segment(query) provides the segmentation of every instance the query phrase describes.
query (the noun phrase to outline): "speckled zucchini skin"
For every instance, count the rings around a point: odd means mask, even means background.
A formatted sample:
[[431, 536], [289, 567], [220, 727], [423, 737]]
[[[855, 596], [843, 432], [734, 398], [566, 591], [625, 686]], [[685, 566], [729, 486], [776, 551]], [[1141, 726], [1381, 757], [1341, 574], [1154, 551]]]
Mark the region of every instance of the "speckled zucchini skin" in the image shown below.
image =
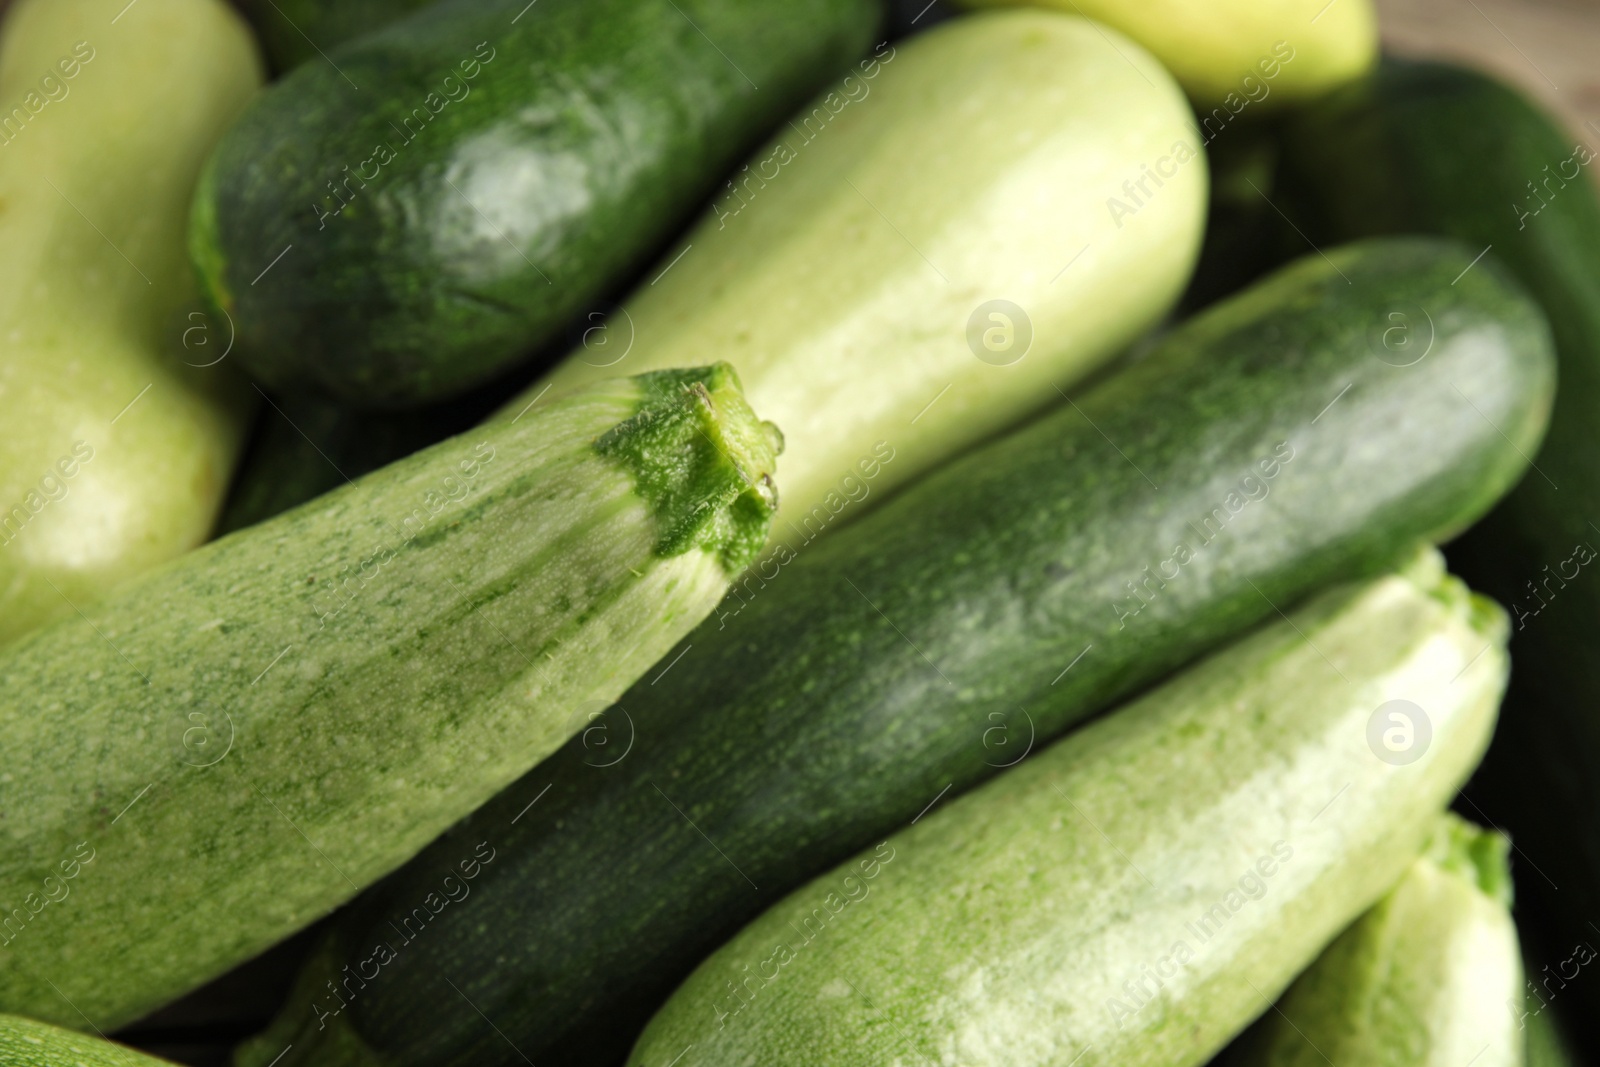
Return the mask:
[[[1548, 316], [1558, 355], [1560, 383], [1547, 439], [1533, 461], [1537, 467], [1484, 522], [1450, 550], [1461, 574], [1506, 605], [1513, 617], [1513, 650], [1517, 668], [1498, 736], [1474, 789], [1475, 800], [1547, 877], [1522, 878], [1519, 920], [1543, 963], [1568, 958], [1574, 942], [1595, 936], [1588, 924], [1600, 909], [1600, 675], [1595, 643], [1600, 630], [1600, 580], [1583, 561], [1600, 540], [1600, 417], [1600, 206], [1592, 187], [1594, 165], [1575, 150], [1594, 143], [1568, 134], [1515, 91], [1477, 72], [1440, 64], [1386, 60], [1372, 79], [1341, 92], [1288, 125], [1283, 152], [1285, 207], [1317, 242], [1385, 232], [1435, 232], [1461, 240], [1511, 269]], [[1600, 1013], [1600, 983], [1575, 981], [1554, 1007], [1576, 1021]], [[1600, 1053], [1600, 1030], [1591, 1024], [1579, 1031], [1590, 1056]]]
[[0, 1062], [9, 1067], [172, 1067], [168, 1062], [102, 1039], [17, 1016], [0, 1015]]
[[772, 438], [745, 406], [730, 367], [613, 380], [512, 422], [446, 441], [272, 521], [205, 546], [69, 620], [30, 634], [0, 656], [0, 996], [0, 1007], [68, 1025], [109, 1029], [189, 990], [321, 916], [397, 865], [585, 725], [589, 703], [610, 701], [706, 615], [764, 541], [771, 514]]
[[[1411, 574], [1329, 593], [1193, 667], [1141, 698], [815, 879], [777, 904], [702, 963], [656, 1014], [627, 1062], [633, 1067], [713, 1067], [917, 1063], [1007, 1067], [1195, 1067], [1261, 1011], [1327, 943], [1399, 878], [1487, 744], [1508, 670], [1505, 612], [1442, 573], [1442, 559], [1431, 549]], [[1369, 748], [1367, 725], [1374, 712], [1395, 699], [1414, 702], [1432, 722], [1430, 745], [1414, 763], [1394, 767]], [[1333, 1057], [1332, 1063], [1374, 1065], [1377, 1060]]]
[[206, 295], [238, 325], [237, 360], [276, 389], [319, 389], [366, 406], [410, 406], [461, 391], [528, 352], [647, 257], [737, 157], [799, 102], [866, 50], [881, 16], [878, 0], [538, 0], [443, 0], [290, 74], [261, 97], [217, 146], [197, 191], [190, 246]]
[[1510, 914], [1509, 839], [1447, 815], [1422, 855], [1389, 893], [1334, 941], [1216, 1067], [1304, 1067], [1329, 1063], [1382, 1067], [1523, 1067], [1526, 1037], [1516, 1006], [1523, 994], [1523, 975], [1516, 929]]
[[[1517, 476], [1540, 435], [1554, 382], [1546, 329], [1530, 302], [1485, 263], [1452, 285], [1472, 254], [1456, 245], [1403, 239], [1312, 255], [1173, 332], [1148, 357], [1057, 411], [942, 468], [856, 523], [758, 567], [696, 632], [669, 671], [636, 685], [605, 718], [347, 911], [275, 1027], [241, 1051], [240, 1063], [263, 1067], [292, 1043], [282, 1063], [478, 1064], [505, 1060], [504, 1033], [533, 1062], [613, 1063], [672, 986], [712, 949], [784, 892], [912, 818], [938, 798], [980, 782], [1047, 739], [1331, 581], [1388, 567], [1423, 539], [1457, 530], [1483, 512]], [[342, 1006], [327, 988], [373, 953], [447, 865], [485, 838], [505, 856]], [[1380, 340], [1390, 309], [1428, 307], [1437, 330], [1428, 358], [1404, 368]], [[1233, 504], [1243, 507], [1207, 545], [1190, 524]], [[1163, 567], [1180, 541], [1195, 549], [1186, 564]]]

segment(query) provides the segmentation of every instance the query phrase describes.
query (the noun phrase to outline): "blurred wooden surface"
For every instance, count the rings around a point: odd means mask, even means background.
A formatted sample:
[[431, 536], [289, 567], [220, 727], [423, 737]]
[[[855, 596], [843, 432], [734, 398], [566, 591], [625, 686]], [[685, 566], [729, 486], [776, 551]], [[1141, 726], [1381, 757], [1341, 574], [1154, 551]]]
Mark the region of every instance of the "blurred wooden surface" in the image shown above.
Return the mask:
[[1561, 115], [1571, 130], [1593, 147], [1600, 147], [1600, 12], [1600, 0], [1377, 0], [1385, 48], [1397, 54], [1437, 56], [1471, 64], [1514, 83]]

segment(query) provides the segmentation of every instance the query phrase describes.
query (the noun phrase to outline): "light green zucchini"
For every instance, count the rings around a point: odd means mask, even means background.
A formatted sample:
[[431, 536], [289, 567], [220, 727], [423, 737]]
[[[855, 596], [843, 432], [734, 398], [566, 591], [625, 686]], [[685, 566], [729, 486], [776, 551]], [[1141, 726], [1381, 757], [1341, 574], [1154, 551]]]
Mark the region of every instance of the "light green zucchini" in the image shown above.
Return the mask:
[[0, 1014], [0, 1062], [7, 1067], [169, 1067], [168, 1062], [108, 1041], [18, 1016]]
[[1371, 0], [1141, 0], [1137, 4], [1114, 0], [958, 0], [966, 7], [990, 7], [1026, 4], [1076, 13], [1113, 26], [1150, 50], [1176, 77], [1195, 102], [1201, 122], [1228, 125], [1240, 114], [1253, 117], [1314, 98], [1366, 72], [1378, 57], [1377, 17]]
[[1446, 814], [1426, 850], [1391, 892], [1336, 940], [1246, 1036], [1224, 1063], [1229, 1067], [1305, 1067], [1326, 1062], [1377, 1067], [1522, 1067], [1525, 1037], [1516, 1007], [1522, 995], [1523, 976], [1516, 929], [1510, 914], [1509, 839]]
[[609, 703], [706, 615], [767, 538], [777, 431], [753, 417], [730, 367], [723, 365], [602, 382], [522, 418], [448, 440], [268, 522], [214, 542], [126, 587], [83, 615], [33, 633], [0, 652], [0, 930], [0, 1007], [72, 1026], [121, 1024], [222, 972], [327, 912], [400, 863], [587, 723], [587, 709]]
[[623, 306], [591, 329], [588, 343], [504, 409], [508, 417], [582, 383], [621, 373], [726, 360], [738, 368], [753, 406], [783, 427], [787, 443], [779, 533], [804, 539], [856, 514], [872, 499], [1044, 406], [1156, 322], [1179, 297], [1197, 253], [1205, 212], [1206, 168], [1182, 94], [1158, 63], [1136, 45], [1085, 20], [1053, 13], [1017, 11], [958, 19], [880, 51], [788, 123], [727, 182], [698, 227], [667, 253]]
[[[1505, 614], [1448, 576], [1430, 549], [1400, 575], [1329, 592], [929, 815], [788, 896], [701, 964], [653, 1019], [628, 1061], [641, 1067], [826, 1063], [1181, 1067], [1205, 1062], [1403, 872], [1487, 743], [1507, 674]], [[1369, 741], [1370, 723], [1395, 701], [1413, 701], [1412, 722], [1429, 721], [1426, 748], [1418, 727], [1406, 765]]]
[[223, 363], [203, 368], [225, 349], [228, 326], [202, 317], [185, 245], [190, 193], [209, 148], [261, 83], [260, 65], [245, 23], [221, 0], [23, 0], [8, 11], [0, 38], [0, 326], [5, 348], [0, 373], [0, 642], [85, 606], [117, 584], [196, 545], [210, 533], [245, 431], [248, 392]]

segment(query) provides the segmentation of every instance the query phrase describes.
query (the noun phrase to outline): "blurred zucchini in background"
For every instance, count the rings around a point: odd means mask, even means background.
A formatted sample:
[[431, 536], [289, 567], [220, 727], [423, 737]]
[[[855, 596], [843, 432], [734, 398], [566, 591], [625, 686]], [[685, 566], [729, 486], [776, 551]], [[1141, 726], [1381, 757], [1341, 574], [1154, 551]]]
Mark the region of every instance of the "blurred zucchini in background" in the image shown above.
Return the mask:
[[[1575, 941], [1595, 938], [1590, 922], [1600, 911], [1600, 682], [1593, 645], [1600, 626], [1600, 583], [1593, 565], [1600, 538], [1600, 418], [1600, 207], [1591, 183], [1594, 152], [1513, 90], [1478, 72], [1438, 63], [1386, 60], [1375, 75], [1285, 123], [1280, 206], [1317, 243], [1371, 233], [1430, 231], [1456, 237], [1484, 256], [1471, 272], [1498, 258], [1518, 277], [1548, 315], [1558, 354], [1560, 381], [1548, 437], [1533, 459], [1534, 468], [1502, 506], [1450, 550], [1462, 575], [1506, 605], [1513, 618], [1513, 650], [1518, 667], [1496, 741], [1472, 792], [1487, 817], [1506, 827], [1540, 876], [1522, 879], [1518, 920], [1541, 960], [1564, 959]], [[1555, 1009], [1589, 1021], [1580, 1032], [1591, 1056], [1600, 1051], [1600, 981], [1574, 982]]]
[[168, 1062], [106, 1040], [13, 1015], [0, 1015], [0, 1062], [9, 1067], [172, 1067]]
[[460, 397], [423, 408], [401, 412], [369, 411], [312, 395], [268, 398], [249, 440], [217, 526], [218, 536], [253, 525], [444, 439], [466, 431], [499, 406], [507, 390], [501, 383], [492, 383]]
[[[1255, 633], [807, 884], [761, 916], [701, 964], [652, 1020], [627, 1062], [657, 1067], [678, 1058], [683, 1067], [915, 1062], [1032, 1067], [1084, 1058], [1131, 1067], [1187, 1067], [1205, 1062], [1402, 873], [1487, 744], [1508, 668], [1504, 612], [1445, 574], [1438, 553], [1430, 549], [1405, 574], [1331, 592]], [[1431, 742], [1413, 763], [1396, 767], [1368, 745], [1369, 721], [1394, 701], [1431, 724]]]
[[200, 548], [74, 617], [21, 639], [0, 655], [0, 745], [8, 758], [0, 783], [0, 1006], [71, 1026], [114, 1027], [187, 991], [316, 919], [404, 860], [586, 724], [584, 708], [611, 700], [705, 616], [766, 539], [777, 431], [753, 416], [726, 364], [603, 382], [521, 419], [451, 439], [273, 520]]
[[433, 407], [414, 412], [367, 412], [315, 396], [278, 397], [262, 412], [243, 457], [216, 530], [219, 536], [256, 524], [393, 461], [470, 427], [473, 419], [454, 426]]
[[1230, 1067], [1294, 1067], [1327, 1063], [1393, 1067], [1523, 1067], [1525, 1037], [1516, 1008], [1523, 994], [1523, 977], [1516, 930], [1510, 914], [1509, 839], [1446, 814], [1428, 847], [1387, 895], [1334, 941], [1220, 1063]]
[[437, 0], [236, 0], [255, 29], [273, 72], [285, 72], [314, 57], [327, 62], [328, 53], [348, 41], [374, 31]]
[[330, 53], [330, 63], [305, 64], [273, 86], [229, 131], [207, 165], [195, 202], [190, 247], [206, 296], [238, 326], [238, 361], [277, 391], [321, 391], [353, 405], [411, 407], [460, 393], [518, 360], [638, 268], [714, 186], [719, 175], [796, 105], [867, 52], [882, 16], [878, 0], [597, 0], [442, 0]]
[[[944, 799], [988, 778], [1078, 722], [1331, 582], [1377, 573], [1480, 516], [1517, 477], [1540, 436], [1553, 382], [1547, 331], [1530, 301], [1484, 264], [1452, 286], [1472, 254], [1452, 244], [1397, 239], [1315, 254], [1175, 330], [1147, 357], [1064, 407], [937, 470], [849, 528], [760, 563], [675, 655], [570, 743], [341, 914], [272, 1028], [240, 1049], [240, 1067], [377, 1064], [433, 1067], [504, 1062], [508, 1039], [534, 1063], [614, 1064], [677, 980], [768, 903]], [[1371, 340], [1387, 309], [1409, 299], [1433, 308], [1441, 329], [1429, 360], [1397, 368]], [[499, 851], [462, 900], [420, 919], [414, 909], [481, 840]]]
[[1378, 58], [1377, 15], [1371, 0], [1221, 0], [1142, 0], [1138, 4], [1113, 0], [957, 0], [965, 7], [1040, 6], [1085, 16], [1117, 29], [1148, 49], [1171, 71], [1194, 102], [1203, 128], [1226, 125], [1248, 110], [1252, 117], [1305, 103], [1365, 73]]
[[1524, 999], [1523, 1012], [1519, 1018], [1525, 1037], [1525, 1067], [1573, 1067], [1581, 1062], [1575, 1054], [1562, 1022], [1555, 1011], [1548, 1009], [1548, 1001], [1531, 987], [1545, 979], [1546, 975], [1534, 973], [1530, 965], [1525, 971], [1529, 988]]
[[738, 368], [754, 405], [784, 428], [787, 443], [780, 519], [773, 532], [791, 546], [863, 511], [859, 501], [883, 494], [1041, 408], [1061, 404], [1064, 390], [1144, 333], [1172, 307], [1190, 275], [1205, 219], [1206, 167], [1182, 95], [1165, 71], [1137, 46], [1081, 19], [1044, 12], [1011, 12], [956, 19], [879, 52], [794, 117], [726, 183], [699, 226], [667, 253], [634, 295], [604, 323], [605, 348], [583, 347], [504, 409], [509, 416], [578, 384], [617, 373], [726, 360]]
[[[225, 364], [200, 367], [222, 348], [229, 329], [220, 319], [205, 321], [185, 254], [184, 237], [189, 198], [205, 155], [261, 82], [259, 63], [245, 23], [220, 0], [147, 0], [126, 11], [126, 0], [22, 0], [7, 13], [0, 34], [0, 337], [6, 340], [0, 380], [0, 643], [87, 605], [118, 583], [188, 550], [206, 538], [224, 496], [248, 418], [247, 390]], [[209, 331], [212, 348], [198, 347]]]
[[1207, 143], [1212, 180], [1204, 241], [1194, 273], [1176, 312], [1184, 318], [1241, 289], [1306, 250], [1303, 240], [1285, 225], [1270, 203], [1275, 176], [1277, 144], [1267, 127], [1234, 127], [1226, 137]]

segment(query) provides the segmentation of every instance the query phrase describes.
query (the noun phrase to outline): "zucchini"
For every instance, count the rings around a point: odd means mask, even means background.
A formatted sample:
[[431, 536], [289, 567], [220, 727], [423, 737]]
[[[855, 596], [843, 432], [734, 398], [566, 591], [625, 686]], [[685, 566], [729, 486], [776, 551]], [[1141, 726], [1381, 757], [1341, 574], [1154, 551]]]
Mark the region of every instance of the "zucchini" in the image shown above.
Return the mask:
[[[341, 915], [272, 1029], [243, 1048], [238, 1063], [465, 1064], [502, 1057], [502, 1033], [535, 1063], [616, 1063], [651, 1012], [695, 963], [781, 894], [1084, 719], [1328, 582], [1388, 568], [1422, 539], [1465, 526], [1511, 483], [1539, 435], [1552, 384], [1547, 335], [1531, 304], [1492, 267], [1450, 285], [1472, 254], [1440, 242], [1391, 240], [1310, 257], [1172, 332], [1149, 356], [1067, 406], [938, 470], [844, 530], [757, 566], [662, 671], [634, 686], [606, 716]], [[1440, 331], [1429, 359], [1402, 370], [1373, 357], [1367, 335], [1397, 299], [1432, 307]], [[472, 884], [466, 904], [444, 908], [420, 930], [406, 921], [441, 876], [486, 840], [501, 857]]]
[[[1446, 575], [1431, 549], [1407, 574], [1329, 593], [1247, 638], [810, 882], [767, 911], [699, 966], [651, 1021], [627, 1062], [641, 1066], [838, 1063], [1068, 1064], [1077, 1058], [1124, 1067], [1186, 1067], [1204, 1063], [1345, 926], [1399, 877], [1487, 744], [1508, 668], [1505, 613]], [[1433, 732], [1422, 758], [1398, 770], [1368, 747], [1367, 726], [1375, 711], [1394, 701], [1423, 708]]]
[[1377, 17], [1371, 0], [1343, 0], [1333, 5], [1324, 0], [1146, 0], [1136, 5], [1112, 0], [959, 0], [962, 6], [980, 8], [1026, 4], [1074, 12], [1118, 29], [1151, 51], [1171, 71], [1194, 101], [1207, 141], [1244, 113], [1253, 117], [1306, 102], [1366, 72], [1378, 57]]
[[239, 6], [254, 27], [273, 70], [282, 73], [314, 58], [326, 59], [328, 53], [348, 41], [369, 33], [435, 1], [431, 0], [238, 0]]
[[0, 643], [88, 604], [113, 586], [186, 551], [206, 538], [223, 499], [248, 418], [246, 392], [225, 365], [204, 368], [182, 347], [185, 330], [206, 330], [183, 247], [188, 202], [205, 154], [260, 84], [261, 71], [245, 24], [220, 0], [150, 0], [122, 13], [126, 0], [24, 0], [7, 13], [0, 41], [0, 335], [7, 339], [0, 385]]
[[1510, 914], [1509, 839], [1447, 815], [1430, 843], [1394, 889], [1336, 939], [1223, 1061], [1228, 1067], [1298, 1067], [1329, 1062], [1394, 1067], [1523, 1067], [1525, 1038], [1516, 1007], [1522, 995], [1523, 977], [1516, 930]]
[[0, 1061], [8, 1067], [171, 1067], [168, 1062], [108, 1041], [18, 1016], [0, 1014]]
[[[1600, 423], [1593, 415], [1600, 392], [1600, 204], [1583, 169], [1594, 154], [1516, 92], [1480, 73], [1443, 64], [1387, 60], [1373, 77], [1289, 122], [1283, 151], [1285, 208], [1317, 242], [1373, 232], [1430, 231], [1461, 239], [1474, 250], [1506, 264], [1544, 308], [1556, 343], [1561, 381], [1546, 443], [1532, 459], [1537, 468], [1483, 524], [1451, 549], [1452, 561], [1467, 578], [1506, 605], [1514, 620], [1513, 649], [1519, 667], [1508, 698], [1508, 711], [1473, 794], [1489, 819], [1507, 828], [1539, 876], [1521, 880], [1523, 931], [1545, 961], [1566, 959], [1574, 942], [1594, 939], [1589, 923], [1600, 906], [1600, 717], [1600, 674], [1593, 670], [1593, 636], [1600, 627], [1600, 585], [1587, 573], [1600, 539], [1591, 523], [1600, 522]], [[1600, 982], [1578, 982], [1564, 996], [1578, 1019], [1600, 1012]]]
[[632, 271], [714, 187], [715, 179], [790, 109], [866, 51], [881, 15], [877, 0], [797, 0], [777, 6], [755, 0], [441, 0], [288, 75], [260, 98], [225, 136], [207, 164], [194, 205], [190, 247], [205, 293], [238, 327], [237, 357], [258, 379], [280, 390], [319, 390], [361, 406], [409, 406], [459, 393], [523, 356]]
[[[753, 405], [784, 428], [787, 442], [779, 533], [792, 550], [918, 475], [1047, 405], [1158, 321], [1178, 298], [1193, 266], [1204, 222], [1206, 177], [1182, 94], [1149, 55], [1084, 20], [1042, 12], [1010, 12], [953, 20], [886, 50], [815, 102], [735, 174], [700, 223], [603, 326], [607, 345], [581, 348], [504, 410], [513, 416], [541, 397], [611, 374], [727, 360], [738, 368]], [[1109, 210], [1106, 195], [1132, 179], [1151, 195], [1134, 214]]]
[[585, 702], [611, 700], [706, 615], [764, 541], [771, 513], [772, 428], [753, 417], [728, 366], [613, 380], [510, 423], [451, 439], [267, 523], [213, 543], [131, 584], [78, 617], [30, 634], [0, 653], [0, 745], [7, 757], [0, 783], [0, 1007], [68, 1025], [116, 1026], [194, 987], [319, 917], [398, 864], [582, 727]]

